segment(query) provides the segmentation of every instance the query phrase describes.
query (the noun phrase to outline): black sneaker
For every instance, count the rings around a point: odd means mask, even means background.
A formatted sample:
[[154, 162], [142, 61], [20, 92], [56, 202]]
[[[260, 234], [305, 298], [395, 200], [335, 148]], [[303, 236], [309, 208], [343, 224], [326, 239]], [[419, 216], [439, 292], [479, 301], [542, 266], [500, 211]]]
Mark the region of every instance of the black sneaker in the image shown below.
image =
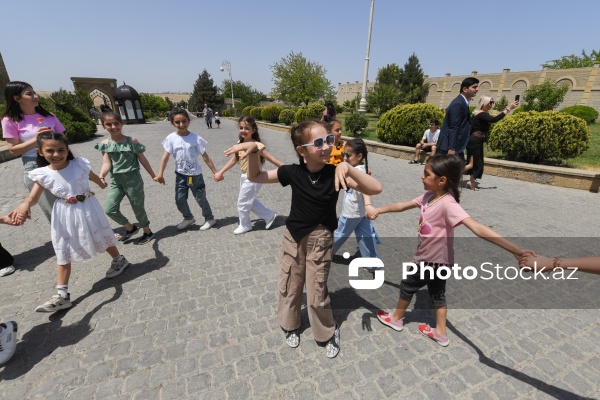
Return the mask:
[[130, 238], [139, 231], [139, 227], [135, 225], [133, 225], [133, 227], [131, 231], [127, 231], [126, 229], [126, 233], [119, 238], [118, 240], [123, 242], [129, 239]]
[[142, 245], [147, 243], [151, 240], [152, 240], [154, 236], [153, 232], [147, 233], [144, 232], [143, 236], [138, 239], [135, 243], [137, 245]]

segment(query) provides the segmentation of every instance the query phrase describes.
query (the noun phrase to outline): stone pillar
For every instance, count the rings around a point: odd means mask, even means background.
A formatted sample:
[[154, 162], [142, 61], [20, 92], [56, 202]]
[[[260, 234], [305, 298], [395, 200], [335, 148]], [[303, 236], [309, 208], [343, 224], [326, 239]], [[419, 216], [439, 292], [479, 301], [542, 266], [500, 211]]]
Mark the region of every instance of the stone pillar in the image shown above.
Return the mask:
[[443, 81], [441, 94], [439, 106], [440, 108], [445, 109], [444, 104], [445, 95], [446, 93], [447, 83], [451, 75], [450, 73], [446, 73]]
[[500, 99], [504, 90], [504, 84], [505, 86], [507, 76], [510, 71], [510, 69], [506, 68], [504, 68], [500, 78], [500, 82], [498, 86], [498, 91], [497, 98]]
[[538, 84], [541, 84], [545, 82], [546, 80], [547, 71], [549, 70], [549, 65], [545, 64], [542, 65], [543, 68], [541, 72], [539, 77]]
[[593, 66], [589, 74], [588, 81], [586, 85], [579, 104], [587, 105], [589, 101], [591, 94], [592, 89], [597, 78], [596, 78], [600, 69], [600, 62], [596, 61]]
[[5, 87], [10, 81], [9, 76], [2, 57], [1, 52], [0, 54], [0, 96], [3, 96]]

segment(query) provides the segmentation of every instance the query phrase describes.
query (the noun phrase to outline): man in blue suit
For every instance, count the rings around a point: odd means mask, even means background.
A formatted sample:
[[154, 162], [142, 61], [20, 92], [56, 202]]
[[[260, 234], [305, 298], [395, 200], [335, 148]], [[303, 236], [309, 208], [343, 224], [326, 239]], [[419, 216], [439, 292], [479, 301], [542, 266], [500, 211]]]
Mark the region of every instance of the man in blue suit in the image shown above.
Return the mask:
[[469, 101], [478, 93], [478, 88], [479, 80], [473, 77], [468, 77], [462, 81], [460, 88], [460, 93], [448, 106], [437, 143], [437, 152], [441, 154], [456, 154], [464, 160], [464, 153], [471, 131], [471, 125], [469, 111]]

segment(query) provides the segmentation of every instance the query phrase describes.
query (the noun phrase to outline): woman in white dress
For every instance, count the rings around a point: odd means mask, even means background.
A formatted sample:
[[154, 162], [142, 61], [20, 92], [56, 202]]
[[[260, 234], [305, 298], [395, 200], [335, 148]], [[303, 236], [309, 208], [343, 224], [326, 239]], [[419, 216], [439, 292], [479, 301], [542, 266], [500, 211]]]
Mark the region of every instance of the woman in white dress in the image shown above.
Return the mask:
[[44, 189], [48, 190], [57, 198], [52, 209], [51, 220], [51, 233], [53, 246], [57, 257], [57, 295], [52, 296], [50, 300], [35, 309], [39, 312], [51, 312], [71, 307], [70, 295], [67, 291], [72, 262], [91, 258], [102, 252], [107, 251], [113, 259], [106, 275], [108, 279], [120, 274], [130, 263], [119, 253], [113, 232], [102, 208], [89, 186], [90, 179], [103, 189], [107, 186], [91, 169], [88, 159], [74, 158], [68, 147], [67, 139], [62, 135], [51, 132], [39, 133], [37, 141], [38, 163], [40, 167], [30, 172], [29, 176], [35, 183], [29, 196], [14, 213], [16, 222], [21, 223], [31, 216], [31, 207], [37, 203]]

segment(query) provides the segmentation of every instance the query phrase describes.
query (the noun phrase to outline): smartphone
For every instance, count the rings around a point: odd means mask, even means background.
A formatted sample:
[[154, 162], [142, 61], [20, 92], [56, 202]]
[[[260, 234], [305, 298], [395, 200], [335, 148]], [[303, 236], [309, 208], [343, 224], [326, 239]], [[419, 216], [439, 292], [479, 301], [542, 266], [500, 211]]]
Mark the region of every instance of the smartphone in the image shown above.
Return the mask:
[[515, 97], [515, 101], [517, 101], [517, 103], [520, 99], [520, 95], [516, 95]]

